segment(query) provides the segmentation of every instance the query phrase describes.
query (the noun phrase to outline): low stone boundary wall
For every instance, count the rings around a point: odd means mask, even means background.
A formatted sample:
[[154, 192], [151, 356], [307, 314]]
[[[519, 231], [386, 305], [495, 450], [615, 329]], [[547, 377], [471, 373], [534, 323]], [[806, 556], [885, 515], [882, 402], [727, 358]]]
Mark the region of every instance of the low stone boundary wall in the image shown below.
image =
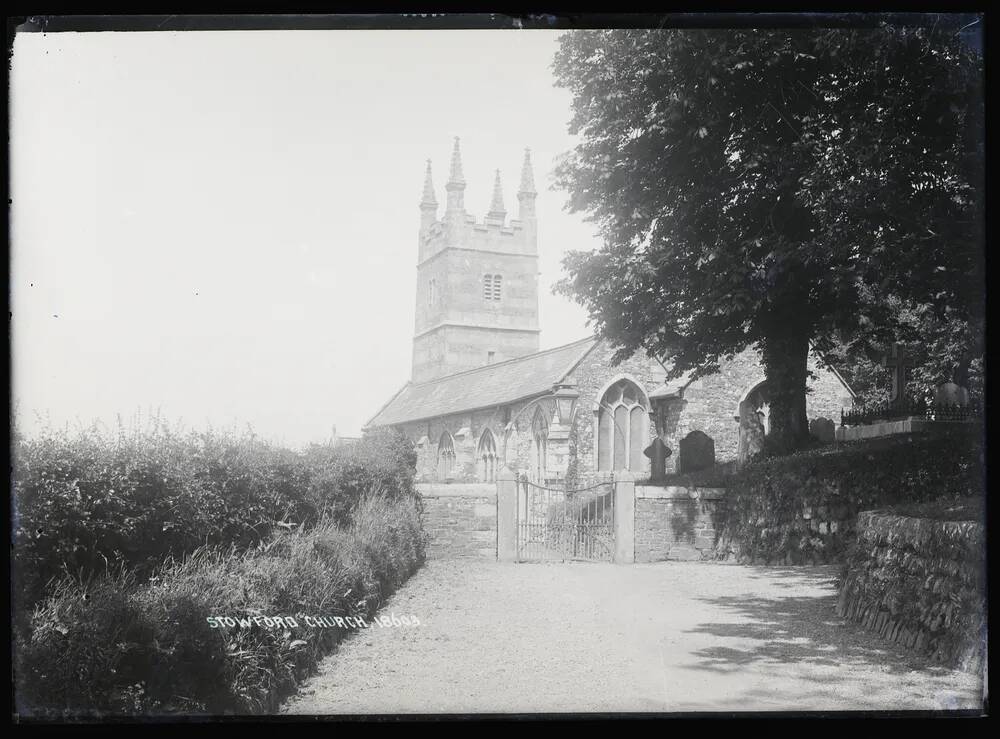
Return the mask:
[[497, 526], [496, 485], [492, 483], [457, 483], [453, 484], [421, 484], [415, 485], [423, 501], [422, 523], [428, 538], [426, 553], [428, 559], [475, 558], [497, 559]]
[[637, 483], [635, 489], [635, 562], [653, 562], [671, 559], [692, 560], [712, 557], [725, 513], [725, 489], [657, 485]]
[[902, 516], [883, 511], [866, 511], [858, 515], [856, 544], [851, 548], [837, 606], [838, 615], [863, 625], [889, 640], [920, 652], [945, 665], [975, 672], [982, 670], [985, 657], [986, 637], [985, 602], [985, 527], [981, 523], [970, 521], [942, 521]]

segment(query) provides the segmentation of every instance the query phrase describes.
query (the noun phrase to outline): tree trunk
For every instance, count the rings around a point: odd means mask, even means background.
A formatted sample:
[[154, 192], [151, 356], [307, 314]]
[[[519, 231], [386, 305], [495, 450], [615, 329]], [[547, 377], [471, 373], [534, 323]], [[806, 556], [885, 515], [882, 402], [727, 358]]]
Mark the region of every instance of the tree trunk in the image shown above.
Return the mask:
[[807, 365], [809, 346], [807, 335], [786, 335], [770, 338], [762, 346], [762, 356], [769, 395], [770, 413], [770, 428], [766, 445], [772, 453], [786, 454], [803, 447], [809, 439], [808, 421], [806, 411], [806, 388], [808, 373]]

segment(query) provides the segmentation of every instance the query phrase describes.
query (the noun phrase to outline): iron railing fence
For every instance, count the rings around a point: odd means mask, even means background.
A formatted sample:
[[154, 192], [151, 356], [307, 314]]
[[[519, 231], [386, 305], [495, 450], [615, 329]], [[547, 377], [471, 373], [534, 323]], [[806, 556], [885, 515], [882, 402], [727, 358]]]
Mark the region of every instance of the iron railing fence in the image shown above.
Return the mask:
[[982, 407], [980, 403], [974, 402], [967, 405], [956, 405], [929, 403], [921, 400], [892, 403], [885, 402], [866, 405], [846, 411], [841, 410], [841, 426], [855, 426], [914, 417], [933, 421], [974, 421], [982, 418]]

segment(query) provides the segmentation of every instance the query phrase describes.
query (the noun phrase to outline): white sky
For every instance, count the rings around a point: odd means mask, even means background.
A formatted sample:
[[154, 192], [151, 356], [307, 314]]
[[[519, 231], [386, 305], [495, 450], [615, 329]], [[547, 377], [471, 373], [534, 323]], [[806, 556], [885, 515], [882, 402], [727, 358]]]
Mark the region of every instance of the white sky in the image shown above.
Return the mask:
[[583, 309], [550, 293], [566, 249], [596, 247], [593, 226], [562, 211], [567, 194], [550, 189], [554, 159], [572, 146], [568, 91], [553, 87], [550, 66], [560, 31], [283, 31], [158, 33], [20, 34], [15, 38], [11, 80], [13, 398], [19, 422], [30, 433], [43, 417], [60, 426], [158, 412], [190, 429], [250, 424], [258, 434], [293, 445], [328, 439], [335, 423], [340, 435], [353, 435], [410, 376], [419, 200], [426, 158], [432, 158], [438, 200], [442, 207], [452, 136], [461, 136], [468, 211], [481, 218], [488, 209], [495, 168], [501, 169], [509, 218], [515, 214], [518, 177], [524, 146], [532, 148], [538, 191], [542, 349], [588, 335]]

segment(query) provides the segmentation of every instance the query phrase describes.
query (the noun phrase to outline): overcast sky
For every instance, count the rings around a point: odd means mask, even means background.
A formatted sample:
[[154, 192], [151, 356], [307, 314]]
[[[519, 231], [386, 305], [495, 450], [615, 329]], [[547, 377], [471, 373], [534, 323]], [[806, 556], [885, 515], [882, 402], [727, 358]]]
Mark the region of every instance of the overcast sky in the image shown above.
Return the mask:
[[565, 250], [596, 247], [593, 225], [563, 211], [566, 193], [549, 189], [555, 158], [571, 147], [569, 93], [554, 86], [550, 66], [560, 31], [326, 31], [52, 34], [20, 34], [15, 41], [11, 76], [12, 248], [11, 280], [14, 400], [19, 421], [30, 434], [40, 416], [59, 426], [158, 412], [188, 428], [252, 426], [258, 434], [296, 446], [328, 439], [335, 424], [340, 435], [354, 435], [410, 374], [419, 201], [426, 158], [432, 159], [438, 201], [442, 204], [452, 137], [461, 136], [468, 211], [481, 218], [488, 209], [495, 168], [501, 169], [509, 217], [516, 213], [516, 190], [524, 146], [532, 149], [538, 190], [542, 349], [588, 335], [583, 309], [551, 293]]

